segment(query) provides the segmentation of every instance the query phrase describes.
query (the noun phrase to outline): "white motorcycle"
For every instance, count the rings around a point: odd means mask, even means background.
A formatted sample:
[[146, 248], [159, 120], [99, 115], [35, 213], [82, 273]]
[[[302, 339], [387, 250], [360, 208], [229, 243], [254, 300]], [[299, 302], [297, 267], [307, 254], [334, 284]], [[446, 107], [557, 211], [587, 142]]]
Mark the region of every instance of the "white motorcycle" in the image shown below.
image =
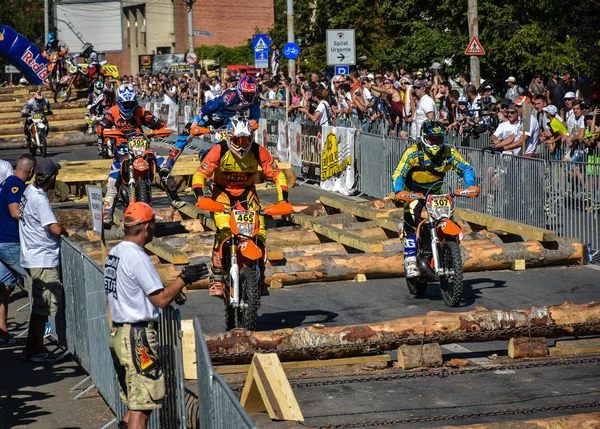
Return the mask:
[[32, 113], [28, 118], [30, 125], [28, 126], [29, 134], [27, 140], [29, 150], [32, 156], [36, 156], [38, 148], [42, 157], [47, 156], [47, 144], [48, 126], [43, 113]]

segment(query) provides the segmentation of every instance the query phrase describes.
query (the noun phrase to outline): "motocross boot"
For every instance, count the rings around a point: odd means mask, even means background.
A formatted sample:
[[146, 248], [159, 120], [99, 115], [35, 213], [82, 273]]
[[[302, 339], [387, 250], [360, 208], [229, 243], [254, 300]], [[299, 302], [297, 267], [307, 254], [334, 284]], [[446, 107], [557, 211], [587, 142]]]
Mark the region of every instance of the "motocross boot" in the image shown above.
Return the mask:
[[105, 148], [103, 142], [101, 138], [100, 137], [97, 141], [97, 146], [98, 156], [104, 158], [105, 152]]
[[164, 173], [162, 169], [159, 173], [160, 179], [161, 177], [161, 182], [166, 191], [168, 199], [170, 204], [173, 208], [178, 209], [182, 208], [186, 204], [181, 199], [178, 194], [176, 187], [174, 178], [170, 172]]
[[213, 249], [212, 258], [212, 264], [211, 268], [212, 274], [210, 278], [209, 296], [215, 296], [225, 298], [225, 286], [221, 258], [218, 249]]
[[[259, 278], [260, 286], [260, 296], [269, 296], [270, 294], [269, 288], [265, 281], [265, 261], [263, 256], [261, 257], [258, 262], [260, 273], [260, 280]], [[264, 257], [265, 248], [264, 243], [260, 240], [258, 240], [258, 246], [262, 251]]]
[[114, 197], [106, 197], [104, 198], [103, 207], [103, 220], [104, 226], [109, 228], [112, 225], [113, 221], [113, 215], [114, 211], [115, 201]]
[[125, 421], [120, 421], [118, 424], [117, 429], [128, 429], [128, 423], [124, 422]]
[[160, 167], [160, 174], [165, 175], [170, 174], [177, 160], [183, 151], [173, 146], [170, 149], [168, 157], [164, 161]]
[[404, 249], [404, 262], [405, 274], [406, 278], [412, 278], [419, 277], [421, 274], [417, 263], [416, 254], [417, 248], [416, 243], [416, 239], [413, 237], [405, 237], [403, 241]]

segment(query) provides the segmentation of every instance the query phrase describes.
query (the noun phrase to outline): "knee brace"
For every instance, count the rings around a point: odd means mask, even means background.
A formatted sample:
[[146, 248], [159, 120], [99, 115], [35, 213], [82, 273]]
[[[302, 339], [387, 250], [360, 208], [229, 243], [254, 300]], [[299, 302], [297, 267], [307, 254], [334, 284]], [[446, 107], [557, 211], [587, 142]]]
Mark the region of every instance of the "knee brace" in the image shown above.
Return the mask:
[[417, 248], [416, 237], [414, 236], [408, 237], [410, 236], [406, 236], [403, 241], [404, 249], [404, 255], [407, 256], [415, 256]]

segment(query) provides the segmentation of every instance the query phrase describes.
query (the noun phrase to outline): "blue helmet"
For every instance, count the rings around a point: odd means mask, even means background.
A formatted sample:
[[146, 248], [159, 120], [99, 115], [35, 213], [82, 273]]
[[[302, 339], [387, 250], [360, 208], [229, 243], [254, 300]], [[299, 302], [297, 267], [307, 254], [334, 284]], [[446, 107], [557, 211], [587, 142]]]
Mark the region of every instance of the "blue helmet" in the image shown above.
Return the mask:
[[445, 137], [447, 133], [444, 124], [437, 120], [433, 119], [426, 119], [421, 126], [421, 135], [420, 140], [424, 150], [434, 157], [439, 154], [442, 149], [445, 145]]
[[48, 43], [52, 43], [56, 41], [56, 37], [54, 33], [52, 32], [50, 33], [48, 33]]
[[137, 97], [135, 88], [130, 84], [123, 84], [119, 86], [116, 95], [116, 103], [121, 114], [124, 119], [131, 119], [137, 106]]

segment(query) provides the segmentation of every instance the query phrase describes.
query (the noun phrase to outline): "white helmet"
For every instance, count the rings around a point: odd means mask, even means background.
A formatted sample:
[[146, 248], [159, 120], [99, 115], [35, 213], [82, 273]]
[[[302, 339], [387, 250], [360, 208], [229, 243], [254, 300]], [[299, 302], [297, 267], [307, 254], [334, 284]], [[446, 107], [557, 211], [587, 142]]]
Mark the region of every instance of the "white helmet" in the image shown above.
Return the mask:
[[20, 77], [19, 84], [23, 85], [27, 85], [29, 84], [26, 78], [24, 77], [22, 77], [21, 79]]
[[94, 84], [94, 92], [98, 95], [102, 94], [104, 89], [104, 85], [103, 82], [99, 81], [96, 81]]
[[227, 142], [229, 149], [237, 158], [242, 159], [251, 149], [253, 137], [253, 131], [252, 126], [249, 121], [244, 118], [240, 119], [232, 118], [227, 127]]

